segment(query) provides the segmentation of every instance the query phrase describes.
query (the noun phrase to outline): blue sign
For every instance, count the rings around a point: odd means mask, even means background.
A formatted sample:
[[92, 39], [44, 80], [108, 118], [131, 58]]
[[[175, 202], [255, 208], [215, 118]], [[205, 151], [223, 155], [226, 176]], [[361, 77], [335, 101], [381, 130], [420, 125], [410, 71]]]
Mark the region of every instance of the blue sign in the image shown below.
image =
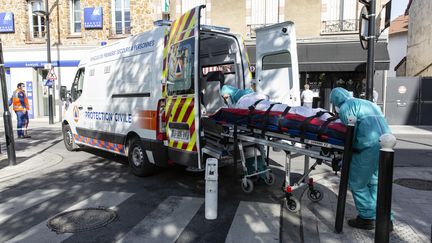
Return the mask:
[[44, 85], [45, 86], [50, 87], [50, 89], [53, 85], [53, 80], [52, 79], [48, 79], [48, 81], [47, 79]]
[[29, 118], [32, 119], [34, 118], [34, 111], [33, 96], [33, 92], [32, 81], [26, 81], [26, 91], [29, 104], [30, 108], [30, 111], [28, 111]]
[[102, 29], [103, 27], [103, 14], [102, 7], [96, 7], [92, 8], [84, 8], [84, 28], [87, 29]]
[[[4, 65], [6, 66], [4, 67], [15, 68], [20, 68], [33, 67], [35, 68], [40, 67], [44, 67], [45, 64], [49, 64], [45, 61], [16, 61], [10, 62], [6, 61]], [[80, 61], [78, 60], [62, 60], [58, 61], [52, 61], [51, 64], [54, 67], [74, 67], [78, 66]]]
[[0, 14], [0, 33], [10, 33], [14, 32], [14, 16], [12, 12], [3, 12], [1, 13]]

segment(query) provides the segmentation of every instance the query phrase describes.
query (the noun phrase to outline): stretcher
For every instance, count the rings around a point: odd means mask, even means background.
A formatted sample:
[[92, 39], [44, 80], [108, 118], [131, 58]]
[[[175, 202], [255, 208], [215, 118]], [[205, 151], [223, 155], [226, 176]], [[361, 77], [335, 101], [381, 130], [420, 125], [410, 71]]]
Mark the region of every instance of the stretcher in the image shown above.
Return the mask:
[[[286, 113], [276, 112], [244, 110], [228, 108], [223, 108], [211, 116], [203, 118], [203, 127], [205, 142], [203, 153], [223, 161], [231, 161], [236, 167], [239, 157], [243, 170], [241, 185], [244, 192], [251, 193], [254, 187], [254, 179], [263, 178], [267, 185], [274, 185], [274, 177], [268, 163], [268, 152], [270, 148], [284, 151], [286, 156], [284, 165], [285, 173], [283, 188], [286, 200], [286, 206], [289, 211], [296, 212], [300, 208], [299, 200], [291, 193], [299, 187], [308, 186], [307, 196], [312, 201], [317, 202], [323, 198], [323, 192], [314, 187], [313, 179], [308, 176], [316, 167], [322, 164], [326, 164], [332, 167], [334, 171], [338, 172], [344, 151], [345, 127], [333, 118], [329, 121], [319, 121], [319, 114], [313, 117], [301, 117]], [[305, 159], [303, 175], [297, 180], [291, 183], [291, 163], [294, 155], [304, 155]], [[260, 169], [257, 162], [257, 150], [263, 157], [266, 153], [266, 166]], [[248, 170], [248, 158], [246, 154], [248, 149], [253, 151], [253, 171]], [[316, 159], [310, 167], [310, 158]]]

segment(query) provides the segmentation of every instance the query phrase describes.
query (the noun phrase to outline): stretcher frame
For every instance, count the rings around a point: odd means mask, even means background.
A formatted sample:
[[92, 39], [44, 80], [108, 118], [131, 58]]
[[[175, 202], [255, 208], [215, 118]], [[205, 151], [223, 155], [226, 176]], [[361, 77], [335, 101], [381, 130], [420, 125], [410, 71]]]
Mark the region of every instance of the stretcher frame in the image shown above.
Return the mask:
[[[314, 187], [313, 179], [309, 179], [309, 175], [315, 168], [323, 163], [330, 166], [335, 169], [334, 165], [335, 161], [340, 160], [342, 156], [346, 159], [351, 157], [352, 151], [344, 152], [344, 146], [336, 145], [325, 142], [297, 137], [287, 134], [268, 131], [256, 128], [252, 128], [240, 125], [232, 124], [221, 124], [223, 131], [220, 135], [210, 131], [205, 131], [205, 133], [213, 134], [214, 137], [223, 137], [228, 139], [228, 143], [232, 143], [233, 154], [232, 152], [233, 162], [237, 167], [238, 157], [239, 153], [243, 169], [242, 184], [242, 189], [246, 192], [252, 192], [244, 188], [251, 186], [253, 191], [253, 182], [251, 182], [251, 177], [265, 173], [266, 177], [265, 182], [270, 185], [268, 182], [269, 177], [274, 178], [270, 169], [247, 175], [245, 165], [244, 144], [265, 146], [267, 149], [272, 148], [281, 150], [285, 152], [285, 161], [284, 165], [285, 175], [283, 189], [285, 193], [286, 205], [287, 209], [292, 212], [297, 212], [300, 207], [299, 200], [292, 196], [292, 191], [307, 185], [308, 187], [307, 197], [312, 201], [317, 202], [323, 198], [323, 193]], [[290, 179], [292, 158], [293, 154], [305, 155], [305, 159], [303, 175], [296, 182], [292, 183]], [[316, 162], [310, 167], [310, 158], [316, 159]], [[352, 138], [346, 138], [346, 141], [352, 141]], [[208, 152], [204, 147], [203, 152]], [[301, 147], [295, 145], [300, 143]], [[217, 142], [212, 144], [218, 144]]]

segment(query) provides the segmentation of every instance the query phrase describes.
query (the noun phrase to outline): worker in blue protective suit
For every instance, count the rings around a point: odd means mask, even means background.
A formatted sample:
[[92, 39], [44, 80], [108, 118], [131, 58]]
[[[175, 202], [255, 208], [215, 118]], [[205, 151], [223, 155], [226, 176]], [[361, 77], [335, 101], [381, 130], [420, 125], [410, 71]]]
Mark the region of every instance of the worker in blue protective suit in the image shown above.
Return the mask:
[[[369, 101], [352, 97], [352, 94], [342, 88], [334, 88], [330, 95], [330, 102], [334, 105], [341, 120], [344, 124], [348, 125], [348, 119], [352, 117], [356, 119], [355, 129], [353, 143], [353, 153], [349, 173], [349, 187], [352, 193], [358, 214], [357, 218], [348, 220], [348, 224], [352, 227], [371, 230], [375, 227], [378, 172], [378, 168], [380, 145], [379, 140], [381, 135], [391, 132], [385, 119], [381, 111], [377, 105]], [[393, 222], [389, 228], [393, 231]]]
[[221, 90], [220, 93], [227, 102], [229, 99], [234, 106], [239, 100], [243, 96], [255, 92], [251, 89], [242, 89], [236, 88], [232, 86], [228, 85], [224, 85]]

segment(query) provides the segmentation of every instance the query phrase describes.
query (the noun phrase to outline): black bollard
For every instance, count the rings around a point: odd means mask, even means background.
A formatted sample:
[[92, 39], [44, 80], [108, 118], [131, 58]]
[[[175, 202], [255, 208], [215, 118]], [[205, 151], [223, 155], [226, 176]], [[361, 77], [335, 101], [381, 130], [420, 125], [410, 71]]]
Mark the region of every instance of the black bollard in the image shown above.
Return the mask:
[[339, 189], [337, 207], [335, 225], [335, 232], [339, 234], [342, 232], [344, 219], [345, 208], [347, 191], [348, 187], [349, 172], [352, 155], [352, 149], [354, 133], [355, 126], [356, 120], [352, 119], [347, 127], [345, 142], [344, 147], [344, 152], [342, 164], [340, 184], [339, 185]]
[[378, 181], [377, 203], [376, 210], [376, 219], [375, 238], [375, 242], [384, 243], [389, 242], [389, 238], [391, 219], [390, 220], [391, 214], [392, 188], [393, 176], [393, 171], [394, 153], [393, 149], [396, 143], [396, 138], [391, 134], [385, 134], [380, 137], [381, 148], [379, 164]]
[[3, 53], [2, 44], [0, 38], [0, 83], [2, 95], [3, 107], [4, 111], [3, 115], [6, 140], [6, 145], [8, 157], [9, 165], [12, 166], [16, 165], [16, 155], [14, 138], [13, 133], [11, 114], [9, 111], [7, 92], [7, 88], [6, 81], [4, 65]]

